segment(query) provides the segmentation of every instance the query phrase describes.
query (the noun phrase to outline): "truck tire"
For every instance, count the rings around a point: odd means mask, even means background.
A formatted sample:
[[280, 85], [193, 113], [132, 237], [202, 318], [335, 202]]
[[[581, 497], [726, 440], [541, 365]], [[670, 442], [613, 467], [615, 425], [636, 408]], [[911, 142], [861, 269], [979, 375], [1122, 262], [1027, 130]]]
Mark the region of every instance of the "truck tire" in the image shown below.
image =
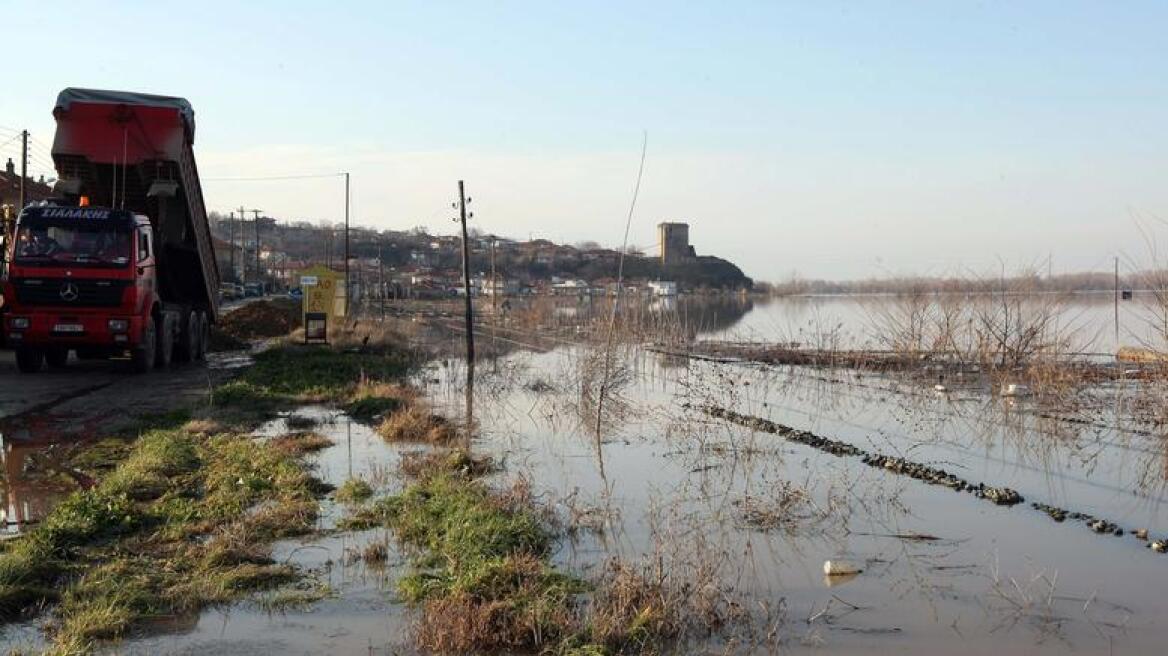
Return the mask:
[[199, 325], [197, 312], [192, 311], [186, 314], [185, 321], [180, 318], [178, 341], [175, 345], [173, 359], [177, 362], [189, 362], [197, 359], [198, 336]]
[[36, 373], [41, 369], [44, 359], [44, 353], [39, 349], [32, 347], [18, 347], [16, 350], [16, 360], [19, 371], [23, 373]]
[[149, 317], [143, 330], [142, 339], [137, 348], [133, 350], [131, 358], [134, 371], [138, 373], [147, 373], [155, 367], [157, 333], [154, 317]]
[[65, 367], [68, 361], [69, 353], [69, 349], [65, 348], [50, 348], [45, 350], [44, 355], [46, 361], [49, 367], [54, 368], [61, 368]]
[[171, 365], [175, 344], [175, 327], [173, 322], [167, 314], [162, 315], [162, 328], [158, 333], [157, 346], [156, 367], [161, 368], [167, 368]]
[[210, 324], [205, 312], [198, 312], [198, 323], [199, 327], [198, 334], [198, 345], [196, 359], [200, 361], [206, 360], [210, 342]]

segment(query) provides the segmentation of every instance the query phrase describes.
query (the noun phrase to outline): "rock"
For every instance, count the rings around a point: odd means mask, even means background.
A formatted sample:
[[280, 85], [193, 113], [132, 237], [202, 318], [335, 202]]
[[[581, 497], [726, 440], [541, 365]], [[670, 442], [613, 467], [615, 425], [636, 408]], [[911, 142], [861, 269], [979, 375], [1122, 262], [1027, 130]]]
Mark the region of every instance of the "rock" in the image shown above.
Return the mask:
[[1025, 500], [1015, 491], [1009, 488], [1001, 487], [1002, 488], [989, 487], [980, 492], [986, 498], [998, 505], [1014, 505]]

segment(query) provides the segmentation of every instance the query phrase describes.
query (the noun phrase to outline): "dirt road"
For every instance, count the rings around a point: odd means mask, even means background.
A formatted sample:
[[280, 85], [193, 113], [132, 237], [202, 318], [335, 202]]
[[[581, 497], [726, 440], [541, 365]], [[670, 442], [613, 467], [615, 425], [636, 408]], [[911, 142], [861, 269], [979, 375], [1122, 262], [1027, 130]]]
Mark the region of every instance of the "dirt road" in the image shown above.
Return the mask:
[[235, 354], [213, 354], [207, 364], [181, 366], [144, 375], [131, 374], [121, 362], [82, 362], [72, 359], [66, 368], [29, 375], [18, 373], [12, 352], [2, 352], [0, 356], [0, 437], [9, 442], [56, 442], [94, 435], [100, 431], [115, 431], [144, 414], [163, 412], [178, 407], [190, 407], [207, 402], [211, 384], [229, 374], [231, 367], [246, 361], [246, 357]]
[[[207, 403], [211, 386], [248, 361], [246, 356], [238, 353], [211, 353], [206, 364], [178, 365], [144, 375], [132, 374], [123, 362], [92, 361], [82, 362], [72, 356], [67, 366], [61, 369], [47, 368], [36, 374], [22, 374], [17, 370], [13, 351], [0, 351], [0, 438], [5, 442], [31, 442], [48, 443], [93, 436], [100, 431], [114, 431], [131, 423], [138, 416]], [[227, 313], [241, 306], [243, 302], [223, 308]]]

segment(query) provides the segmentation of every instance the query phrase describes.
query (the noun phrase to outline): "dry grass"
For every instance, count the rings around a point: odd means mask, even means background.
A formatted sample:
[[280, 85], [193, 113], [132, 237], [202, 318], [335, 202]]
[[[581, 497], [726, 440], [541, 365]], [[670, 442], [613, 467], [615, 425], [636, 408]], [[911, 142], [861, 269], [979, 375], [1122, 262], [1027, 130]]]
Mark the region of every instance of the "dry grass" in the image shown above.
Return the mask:
[[420, 620], [415, 625], [415, 641], [423, 649], [439, 653], [477, 653], [520, 650], [525, 651], [556, 644], [575, 623], [571, 599], [579, 589], [579, 584], [555, 572], [539, 557], [529, 553], [520, 553], [488, 565], [469, 586], [425, 600]]
[[269, 441], [273, 447], [292, 455], [301, 455], [321, 450], [335, 444], [332, 440], [322, 434], [311, 431], [299, 431], [284, 434], [273, 438]]
[[670, 643], [676, 643], [687, 636], [698, 634], [709, 635], [729, 624], [743, 619], [746, 611], [731, 599], [708, 570], [687, 572], [675, 571], [661, 558], [633, 565], [616, 559], [609, 562], [583, 618], [583, 639], [599, 653], [657, 653]]
[[377, 427], [377, 432], [385, 439], [394, 442], [416, 442], [440, 445], [452, 444], [459, 438], [458, 428], [444, 417], [431, 412], [428, 406], [423, 402], [415, 400], [403, 409], [388, 416]]
[[181, 429], [186, 432], [196, 435], [200, 435], [207, 436], [220, 433], [225, 432], [226, 428], [223, 423], [215, 419], [209, 418], [192, 419], [183, 425]]
[[363, 422], [371, 422], [378, 421], [412, 403], [417, 399], [418, 393], [407, 385], [362, 379], [358, 384], [344, 408], [351, 417]]
[[418, 479], [425, 478], [442, 473], [451, 473], [470, 478], [482, 476], [494, 472], [499, 468], [490, 456], [477, 456], [462, 449], [449, 450], [411, 451], [402, 454], [400, 466], [402, 473], [411, 478]]
[[751, 527], [761, 530], [783, 529], [789, 531], [793, 531], [799, 528], [807, 521], [816, 517], [817, 513], [809, 493], [804, 489], [796, 486], [787, 481], [783, 481], [765, 498], [754, 496], [746, 496], [733, 502], [739, 513], [742, 522]]

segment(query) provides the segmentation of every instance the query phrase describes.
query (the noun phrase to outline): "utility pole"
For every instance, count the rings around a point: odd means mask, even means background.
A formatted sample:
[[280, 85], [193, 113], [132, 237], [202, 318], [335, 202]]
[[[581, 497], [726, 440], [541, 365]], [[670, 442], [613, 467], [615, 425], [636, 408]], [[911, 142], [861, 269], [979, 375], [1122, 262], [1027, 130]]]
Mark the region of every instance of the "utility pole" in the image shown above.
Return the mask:
[[464, 183], [461, 179], [458, 184], [459, 190], [459, 202], [462, 237], [462, 262], [465, 302], [465, 318], [467, 358], [468, 372], [473, 372], [475, 358], [474, 347], [473, 322], [473, 308], [471, 295], [470, 276], [469, 247], [468, 238], [466, 200], [464, 189]]
[[1120, 294], [1119, 289], [1119, 258], [1116, 256], [1114, 260], [1114, 319], [1115, 331], [1116, 349], [1119, 345], [1119, 298]]
[[344, 263], [345, 285], [345, 315], [347, 318], [349, 311], [349, 300], [351, 293], [349, 277], [350, 242], [349, 242], [350, 186], [350, 176], [349, 172], [345, 172], [345, 196], [344, 255], [345, 259]]
[[233, 210], [229, 215], [229, 269], [231, 277], [235, 277], [235, 222], [235, 215]]
[[382, 249], [382, 244], [380, 238], [378, 240], [378, 268], [379, 272], [378, 281], [378, 292], [381, 318], [383, 322], [385, 318], [385, 298], [384, 267]]
[[238, 212], [240, 223], [240, 235], [241, 257], [241, 268], [240, 277], [241, 283], [246, 283], [247, 279], [247, 269], [246, 246], [245, 227], [244, 223], [246, 218], [246, 210], [242, 205], [238, 208]]
[[497, 299], [499, 291], [496, 276], [496, 247], [497, 239], [492, 236], [491, 247], [491, 285], [492, 307], [492, 317], [497, 320]]
[[29, 132], [23, 129], [21, 133], [22, 143], [21, 170], [21, 176], [19, 190], [19, 204], [18, 213], [23, 210], [26, 204], [26, 184], [28, 156], [28, 144]]
[[256, 276], [256, 281], [262, 285], [262, 273], [260, 261], [260, 231], [259, 216], [262, 210], [252, 209], [254, 219], [255, 241], [255, 254]]

